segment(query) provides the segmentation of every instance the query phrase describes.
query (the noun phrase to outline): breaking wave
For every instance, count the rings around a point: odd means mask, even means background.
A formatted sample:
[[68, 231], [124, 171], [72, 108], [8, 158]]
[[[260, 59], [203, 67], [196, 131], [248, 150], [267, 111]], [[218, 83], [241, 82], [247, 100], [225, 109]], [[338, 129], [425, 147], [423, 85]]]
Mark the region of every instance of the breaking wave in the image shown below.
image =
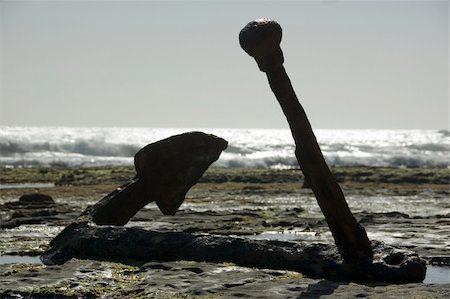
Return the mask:
[[[145, 145], [167, 137], [187, 131], [198, 130], [225, 138], [230, 143], [215, 165], [226, 167], [249, 167], [292, 168], [299, 167], [294, 154], [295, 146], [289, 130], [281, 129], [169, 129], [131, 128], [78, 128], [56, 127], [0, 127], [0, 167], [66, 166], [132, 165], [135, 152]], [[316, 135], [327, 162], [332, 165], [351, 165], [405, 167], [450, 167], [450, 131], [444, 130], [315, 130]]]

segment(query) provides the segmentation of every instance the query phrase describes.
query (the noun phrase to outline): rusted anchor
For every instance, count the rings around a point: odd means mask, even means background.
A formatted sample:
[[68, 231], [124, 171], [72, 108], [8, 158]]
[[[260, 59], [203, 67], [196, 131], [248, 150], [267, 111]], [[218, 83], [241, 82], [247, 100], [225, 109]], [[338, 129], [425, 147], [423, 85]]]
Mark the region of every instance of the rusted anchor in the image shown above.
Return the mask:
[[318, 203], [325, 217], [339, 251], [345, 262], [372, 262], [373, 256], [371, 244], [363, 227], [359, 225], [353, 216], [345, 200], [343, 192], [335, 180], [323, 156], [304, 110], [299, 102], [283, 65], [284, 59], [280, 44], [282, 36], [282, 27], [276, 22], [269, 19], [260, 19], [248, 23], [241, 31], [239, 35], [240, 44], [244, 51], [255, 58], [260, 70], [266, 73], [270, 86], [278, 101], [288, 121], [296, 146], [295, 154], [299, 164], [305, 176], [309, 181]]

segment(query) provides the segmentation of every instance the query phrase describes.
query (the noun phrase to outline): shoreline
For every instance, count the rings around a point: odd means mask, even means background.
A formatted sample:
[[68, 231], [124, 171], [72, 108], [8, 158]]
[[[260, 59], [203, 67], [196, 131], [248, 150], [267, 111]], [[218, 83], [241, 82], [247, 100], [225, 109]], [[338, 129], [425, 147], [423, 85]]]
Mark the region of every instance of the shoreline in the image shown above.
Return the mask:
[[[133, 166], [103, 166], [99, 167], [44, 167], [22, 168], [0, 168], [0, 200], [17, 198], [26, 193], [39, 192], [46, 192], [55, 197], [74, 195], [78, 196], [97, 197], [99, 201], [102, 197], [133, 178], [136, 174]], [[381, 194], [412, 195], [422, 192], [434, 192], [450, 195], [450, 169], [446, 167], [418, 168], [376, 167], [358, 166], [339, 166], [330, 168], [345, 194], [356, 192], [380, 192]], [[300, 169], [240, 168], [213, 167], [209, 168], [203, 176], [192, 189], [215, 189], [248, 190], [253, 188], [285, 190], [288, 192], [302, 188], [304, 178]]]
[[[231, 297], [241, 295], [260, 298], [296, 298], [300, 296], [318, 296], [338, 298], [348, 298], [364, 293], [367, 297], [422, 297], [445, 298], [449, 296], [450, 284], [364, 285], [353, 283], [342, 283], [308, 278], [297, 272], [247, 268], [234, 265], [185, 261], [167, 262], [152, 262], [136, 265], [86, 260], [73, 260], [56, 268], [32, 263], [0, 265], [0, 296], [43, 294], [59, 297], [108, 295], [113, 297], [212, 298]], [[155, 204], [151, 203], [135, 215], [127, 226], [135, 226], [158, 231], [180, 231], [239, 236], [246, 238], [272, 238], [291, 241], [333, 243], [332, 237], [310, 189], [302, 189], [303, 177], [299, 169], [228, 168], [211, 167], [196, 185], [192, 187], [176, 216], [163, 216]], [[415, 252], [430, 261], [434, 257], [447, 257], [450, 239], [449, 168], [387, 168], [365, 167], [333, 167], [332, 171], [344, 192], [355, 218], [365, 227], [370, 239], [383, 241]], [[93, 204], [136, 175], [133, 166], [78, 168], [0, 168], [1, 184], [18, 184], [16, 188], [0, 189], [0, 219], [7, 220], [13, 218], [18, 226], [0, 229], [3, 240], [0, 249], [0, 254], [38, 255], [45, 249], [49, 241], [89, 205]], [[35, 208], [14, 204], [22, 194], [38, 192], [50, 195], [56, 203]], [[54, 184], [46, 187], [26, 187], [24, 183]]]
[[[110, 182], [122, 182], [134, 177], [136, 173], [133, 165], [125, 166], [112, 166], [66, 167], [62, 166], [50, 167], [0, 167], [0, 183], [43, 183], [54, 182], [63, 185], [89, 185]], [[450, 167], [387, 167], [365, 166], [331, 166], [330, 168], [338, 183], [348, 183], [352, 182], [369, 183], [412, 184], [427, 184], [450, 185]], [[299, 168], [276, 169], [272, 168], [226, 168], [212, 165], [198, 182], [208, 182], [221, 183], [227, 181], [244, 181], [245, 177], [253, 177], [253, 181], [268, 182], [288, 182], [303, 180], [303, 174]]]

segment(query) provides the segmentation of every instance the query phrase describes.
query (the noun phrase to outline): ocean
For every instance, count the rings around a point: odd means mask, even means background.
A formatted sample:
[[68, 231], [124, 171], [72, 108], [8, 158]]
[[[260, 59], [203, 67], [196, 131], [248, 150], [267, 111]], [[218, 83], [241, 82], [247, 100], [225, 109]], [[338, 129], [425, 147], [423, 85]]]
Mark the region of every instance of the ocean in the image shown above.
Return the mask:
[[[299, 167], [294, 155], [295, 146], [289, 129], [213, 129], [125, 128], [103, 127], [11, 127], [2, 126], [0, 130], [0, 167], [73, 166], [83, 167], [109, 165], [132, 165], [134, 154], [143, 146], [167, 137], [189, 131], [200, 131], [216, 135], [229, 141], [228, 147], [214, 165], [224, 167], [295, 168]], [[450, 167], [450, 131], [446, 130], [331, 130], [317, 129], [315, 133], [327, 162], [334, 166], [357, 166], [418, 167]]]

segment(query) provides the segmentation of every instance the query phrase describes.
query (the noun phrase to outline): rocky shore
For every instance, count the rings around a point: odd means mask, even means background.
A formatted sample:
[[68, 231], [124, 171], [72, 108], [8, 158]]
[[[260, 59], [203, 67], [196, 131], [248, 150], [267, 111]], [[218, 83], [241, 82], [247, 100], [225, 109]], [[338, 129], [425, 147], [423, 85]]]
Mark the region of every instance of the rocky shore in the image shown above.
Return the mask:
[[[323, 296], [347, 298], [351, 297], [424, 298], [448, 298], [450, 284], [362, 285], [309, 278], [297, 272], [239, 267], [232, 264], [218, 264], [187, 261], [141, 263], [137, 261], [127, 264], [106, 262], [73, 260], [61, 266], [48, 266], [32, 263], [20, 263], [20, 256], [37, 256], [46, 249], [50, 240], [88, 206], [95, 203], [112, 190], [135, 176], [134, 167], [70, 168], [0, 168], [0, 233], [2, 238], [0, 254], [17, 256], [16, 263], [0, 264], [0, 294], [4, 297], [17, 295], [36, 298], [61, 297], [95, 297], [99, 296], [157, 298], [212, 298], [245, 296], [257, 298], [315, 298]], [[164, 216], [153, 202], [133, 217], [127, 227], [133, 226], [160, 231], [196, 232], [223, 235], [237, 235], [247, 238], [333, 243], [331, 235], [310, 189], [303, 187], [303, 177], [299, 169], [276, 170], [272, 169], [233, 169], [212, 167], [188, 193], [185, 201], [175, 216]], [[349, 205], [357, 220], [365, 227], [370, 239], [380, 240], [392, 245], [415, 251], [432, 263], [448, 264], [450, 238], [449, 168], [402, 168], [336, 167], [333, 171], [345, 194]], [[54, 201], [33, 202], [18, 199], [23, 195], [36, 192], [48, 194]]]

